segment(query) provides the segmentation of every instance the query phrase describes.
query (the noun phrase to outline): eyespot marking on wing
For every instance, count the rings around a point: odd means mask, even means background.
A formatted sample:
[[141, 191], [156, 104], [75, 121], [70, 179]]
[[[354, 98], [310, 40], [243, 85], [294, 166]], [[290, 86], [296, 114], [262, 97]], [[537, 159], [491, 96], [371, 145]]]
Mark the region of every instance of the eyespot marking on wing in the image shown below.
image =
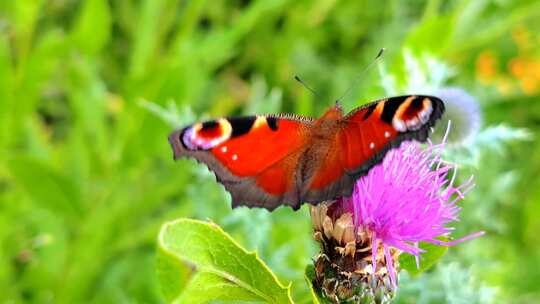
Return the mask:
[[432, 101], [426, 97], [422, 98], [414, 96], [409, 96], [405, 101], [401, 103], [394, 114], [392, 121], [392, 125], [400, 132], [413, 131], [420, 129], [429, 119], [433, 110]]
[[209, 121], [202, 123], [198, 123], [184, 129], [180, 134], [180, 140], [184, 147], [190, 150], [208, 150], [222, 143], [231, 137], [232, 128], [227, 119], [219, 119], [217, 120]]

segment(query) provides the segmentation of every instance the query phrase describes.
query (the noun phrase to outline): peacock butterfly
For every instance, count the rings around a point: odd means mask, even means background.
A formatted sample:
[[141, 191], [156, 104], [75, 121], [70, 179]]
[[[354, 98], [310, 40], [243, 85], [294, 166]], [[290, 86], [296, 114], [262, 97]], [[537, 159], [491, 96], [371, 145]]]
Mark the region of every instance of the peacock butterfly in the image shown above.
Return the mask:
[[354, 110], [345, 116], [338, 103], [329, 109], [318, 119], [289, 114], [267, 115], [221, 118], [191, 125], [173, 132], [169, 137], [175, 159], [189, 157], [205, 164], [215, 173], [217, 180], [232, 194], [232, 206], [262, 207], [271, 210], [281, 205], [290, 205], [295, 211], [305, 202], [313, 204], [343, 196], [350, 196], [354, 182], [382, 160], [387, 151], [406, 140], [425, 141], [431, 128], [444, 112], [444, 105], [441, 99], [431, 96], [400, 96], [375, 101]]

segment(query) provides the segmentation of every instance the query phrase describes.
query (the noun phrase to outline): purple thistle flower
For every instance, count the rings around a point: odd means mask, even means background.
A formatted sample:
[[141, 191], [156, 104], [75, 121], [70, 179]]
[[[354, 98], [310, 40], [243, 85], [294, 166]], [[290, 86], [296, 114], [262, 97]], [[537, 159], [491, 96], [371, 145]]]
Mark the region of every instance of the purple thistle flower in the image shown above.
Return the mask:
[[[470, 238], [480, 236], [482, 232], [474, 234], [462, 239], [451, 242], [439, 241], [437, 237], [449, 235], [453, 229], [445, 225], [458, 219], [458, 214], [461, 208], [455, 204], [472, 188], [472, 176], [466, 183], [454, 187], [455, 167], [440, 160], [440, 154], [443, 144], [430, 146], [423, 150], [415, 143], [403, 143], [400, 148], [389, 152], [382, 163], [374, 168], [365, 176], [357, 182], [353, 194], [350, 198], [342, 198], [341, 204], [344, 211], [352, 213], [355, 227], [362, 230], [369, 230], [372, 234], [373, 267], [375, 270], [375, 260], [379, 241], [387, 257], [390, 247], [418, 256], [423, 251], [414, 244], [421, 241], [450, 246]], [[392, 259], [386, 258], [393, 285], [397, 285], [392, 264]], [[454, 168], [452, 179], [448, 182], [447, 175]]]
[[[391, 290], [397, 288], [397, 257], [403, 252], [415, 255], [418, 267], [420, 254], [424, 251], [417, 246], [418, 242], [428, 242], [439, 245], [451, 246], [469, 239], [481, 236], [484, 232], [478, 232], [457, 240], [447, 242], [439, 240], [440, 236], [449, 237], [453, 229], [447, 225], [459, 219], [460, 207], [456, 205], [473, 186], [473, 178], [460, 185], [455, 184], [456, 166], [441, 160], [441, 154], [445, 145], [446, 135], [442, 143], [435, 145], [429, 142], [427, 147], [423, 148], [416, 142], [404, 142], [399, 148], [389, 151], [382, 162], [370, 170], [368, 174], [358, 180], [351, 196], [342, 198], [330, 205], [321, 208], [327, 208], [313, 213], [315, 231], [319, 226], [327, 237], [322, 239], [324, 256], [333, 256], [324, 251], [332, 247], [323, 243], [339, 244], [354, 248], [352, 258], [355, 262], [359, 259], [368, 260], [371, 267], [361, 264], [367, 274], [374, 276], [382, 266], [390, 279], [390, 286], [382, 286]], [[350, 240], [337, 239], [331, 240], [339, 226], [347, 227], [344, 216], [348, 214], [351, 219], [356, 237], [354, 246]], [[347, 265], [347, 262], [340, 262], [331, 261], [336, 265]], [[330, 219], [333, 223], [333, 231], [328, 228]], [[357, 268], [351, 273], [358, 273]]]

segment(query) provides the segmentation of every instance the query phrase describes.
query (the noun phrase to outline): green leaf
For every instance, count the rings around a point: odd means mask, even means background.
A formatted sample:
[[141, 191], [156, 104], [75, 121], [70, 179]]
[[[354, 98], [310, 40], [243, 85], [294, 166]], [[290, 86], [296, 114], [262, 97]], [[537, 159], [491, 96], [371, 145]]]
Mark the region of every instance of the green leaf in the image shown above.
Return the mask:
[[[419, 245], [420, 248], [427, 251], [421, 254], [420, 262], [420, 266], [421, 267], [417, 268], [415, 258], [413, 255], [404, 253], [405, 254], [400, 255], [399, 261], [401, 269], [407, 270], [413, 277], [429, 269], [447, 252], [448, 248], [447, 246], [441, 246], [425, 242], [420, 242]], [[442, 239], [445, 241], [448, 239]]]
[[[159, 237], [160, 280], [163, 292], [169, 301], [177, 303], [206, 303], [213, 300], [230, 301], [254, 301], [272, 303], [293, 303], [290, 294], [290, 287], [284, 287], [262, 261], [257, 257], [256, 253], [250, 253], [241, 247], [217, 225], [200, 221], [188, 219], [180, 219], [163, 225]], [[180, 275], [184, 270], [180, 269], [179, 262], [183, 262], [194, 266], [196, 272], [182, 290], [182, 279], [174, 279], [174, 270], [164, 271], [168, 268], [177, 268], [176, 273]]]
[[189, 267], [175, 256], [170, 254], [160, 245], [157, 256], [156, 267], [158, 276], [162, 287], [162, 291], [167, 301], [172, 302], [181, 293], [188, 281], [190, 273]]

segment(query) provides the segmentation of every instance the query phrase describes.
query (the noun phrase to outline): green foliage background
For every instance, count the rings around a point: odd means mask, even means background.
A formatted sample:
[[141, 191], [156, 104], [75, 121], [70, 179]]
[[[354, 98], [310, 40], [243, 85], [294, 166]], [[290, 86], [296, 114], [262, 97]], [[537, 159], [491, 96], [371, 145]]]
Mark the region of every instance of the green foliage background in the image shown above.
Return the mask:
[[[478, 161], [466, 169], [476, 175], [477, 187], [464, 203], [463, 218], [455, 235], [484, 229], [486, 237], [452, 248], [440, 264], [416, 278], [402, 272], [398, 303], [443, 303], [532, 303], [540, 300], [540, 144], [535, 136], [540, 128], [540, 1], [397, 1], [278, 0], [274, 1], [86, 0], [0, 0], [0, 303], [164, 303], [155, 274], [156, 237], [161, 223], [180, 217], [211, 219], [247, 248], [256, 251], [283, 282], [292, 282], [293, 299], [300, 304], [312, 301], [302, 273], [318, 249], [312, 240], [307, 207], [296, 212], [282, 208], [270, 214], [264, 210], [230, 209], [230, 198], [207, 171], [190, 161], [173, 162], [166, 138], [173, 126], [206, 117], [262, 112], [290, 112], [317, 116], [340, 95], [382, 46], [388, 48], [381, 65], [368, 71], [344, 103], [346, 111], [389, 92], [381, 85], [385, 75], [393, 75], [397, 94], [408, 93], [405, 83], [416, 79], [404, 65], [405, 54], [418, 58], [428, 55], [451, 68], [445, 85], [460, 86], [477, 98], [483, 109], [483, 126], [500, 124], [527, 129], [532, 136], [528, 141], [511, 140], [519, 136], [504, 128], [495, 128], [473, 147]], [[292, 80], [294, 74], [301, 76], [322, 95], [318, 99]]]

